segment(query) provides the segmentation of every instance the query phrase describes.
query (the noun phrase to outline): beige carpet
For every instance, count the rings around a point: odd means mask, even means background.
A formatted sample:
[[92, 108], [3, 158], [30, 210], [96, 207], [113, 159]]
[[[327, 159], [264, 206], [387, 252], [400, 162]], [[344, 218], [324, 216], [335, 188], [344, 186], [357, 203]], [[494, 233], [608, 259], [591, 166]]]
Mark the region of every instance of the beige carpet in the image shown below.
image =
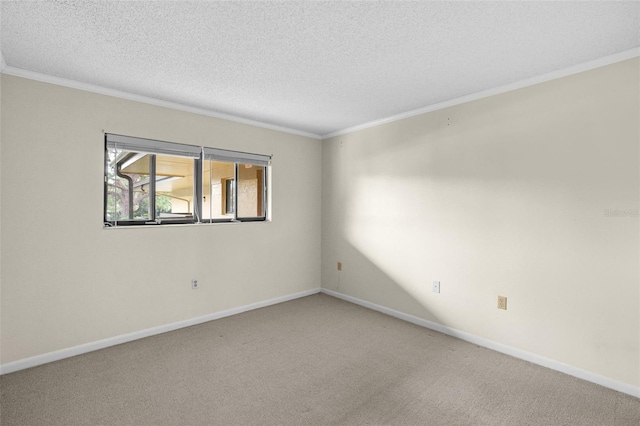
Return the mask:
[[626, 425], [640, 425], [640, 400], [608, 389], [431, 331], [322, 294], [316, 295], [113, 347], [1, 377], [1, 425], [245, 425], [342, 425], [363, 424], [380, 425]]

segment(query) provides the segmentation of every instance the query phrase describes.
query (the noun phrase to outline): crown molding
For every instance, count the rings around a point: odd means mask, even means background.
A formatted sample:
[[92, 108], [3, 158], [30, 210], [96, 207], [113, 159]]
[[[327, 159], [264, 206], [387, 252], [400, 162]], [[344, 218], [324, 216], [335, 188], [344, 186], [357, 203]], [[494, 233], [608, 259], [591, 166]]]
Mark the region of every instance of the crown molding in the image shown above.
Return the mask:
[[537, 84], [601, 67], [640, 56], [640, 46], [631, 49], [573, 66], [516, 82], [467, 95], [439, 103], [405, 112], [322, 135], [312, 133], [275, 125], [200, 108], [131, 93], [26, 70], [7, 65], [0, 50], [0, 73], [6, 74], [105, 95], [144, 103], [176, 110], [184, 111], [262, 128], [296, 135], [321, 140], [343, 135], [412, 117], [461, 104], [504, 93]]
[[214, 111], [150, 97], [135, 94], [127, 92], [91, 84], [62, 78], [6, 65], [3, 60], [3, 67], [0, 73], [47, 83], [95, 93], [139, 102], [180, 111], [188, 112], [252, 126], [310, 138], [320, 140], [320, 135], [240, 117]]
[[619, 62], [636, 57], [640, 57], [640, 47], [636, 47], [631, 49], [566, 68], [516, 82], [467, 95], [439, 103], [369, 122], [326, 134], [322, 135], [322, 140], [351, 133], [423, 114], [461, 104], [500, 94], [533, 85], [560, 78]]

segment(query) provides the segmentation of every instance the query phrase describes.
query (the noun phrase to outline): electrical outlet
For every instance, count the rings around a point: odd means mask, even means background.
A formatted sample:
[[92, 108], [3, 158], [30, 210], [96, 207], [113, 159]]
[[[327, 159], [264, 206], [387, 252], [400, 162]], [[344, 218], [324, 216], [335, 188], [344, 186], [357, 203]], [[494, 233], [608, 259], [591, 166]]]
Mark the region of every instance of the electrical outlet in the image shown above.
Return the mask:
[[507, 310], [507, 297], [502, 296], [498, 296], [498, 309]]
[[440, 293], [440, 281], [433, 281], [433, 284], [432, 289], [434, 293]]
[[192, 279], [191, 282], [191, 288], [193, 289], [197, 289], [199, 288], [199, 284], [197, 279]]
[[342, 262], [337, 262], [337, 269], [338, 271], [342, 271]]

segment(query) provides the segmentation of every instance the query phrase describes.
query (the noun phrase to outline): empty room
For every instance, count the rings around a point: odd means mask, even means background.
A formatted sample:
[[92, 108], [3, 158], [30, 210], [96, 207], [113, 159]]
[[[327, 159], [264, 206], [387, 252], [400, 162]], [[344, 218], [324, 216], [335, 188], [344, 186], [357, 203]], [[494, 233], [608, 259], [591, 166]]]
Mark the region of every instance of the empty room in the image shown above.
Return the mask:
[[640, 416], [640, 2], [254, 1], [57, 1], [0, 1], [0, 425], [589, 425], [638, 426]]

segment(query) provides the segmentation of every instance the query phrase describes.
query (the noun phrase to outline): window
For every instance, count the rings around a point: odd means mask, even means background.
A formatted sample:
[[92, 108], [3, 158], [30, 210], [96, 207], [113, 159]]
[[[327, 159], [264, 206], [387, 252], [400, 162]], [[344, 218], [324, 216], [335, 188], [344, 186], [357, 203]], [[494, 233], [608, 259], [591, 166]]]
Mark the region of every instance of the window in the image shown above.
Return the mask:
[[115, 135], [105, 134], [104, 226], [143, 225], [237, 221], [257, 221], [266, 219], [266, 169], [270, 163], [270, 156], [224, 150]]
[[233, 214], [235, 211], [235, 179], [231, 178], [224, 178], [224, 184], [223, 188], [224, 192], [222, 198], [224, 204], [223, 207], [225, 214]]
[[243, 221], [264, 220], [266, 216], [266, 169], [270, 162], [270, 157], [261, 155], [222, 150], [204, 147], [203, 152], [204, 164], [203, 182], [204, 194], [208, 194], [208, 201], [204, 206], [204, 217], [213, 222], [227, 220], [238, 220]]
[[245, 218], [264, 216], [264, 181], [265, 167], [252, 164], [238, 164], [237, 182], [237, 199], [238, 217]]

